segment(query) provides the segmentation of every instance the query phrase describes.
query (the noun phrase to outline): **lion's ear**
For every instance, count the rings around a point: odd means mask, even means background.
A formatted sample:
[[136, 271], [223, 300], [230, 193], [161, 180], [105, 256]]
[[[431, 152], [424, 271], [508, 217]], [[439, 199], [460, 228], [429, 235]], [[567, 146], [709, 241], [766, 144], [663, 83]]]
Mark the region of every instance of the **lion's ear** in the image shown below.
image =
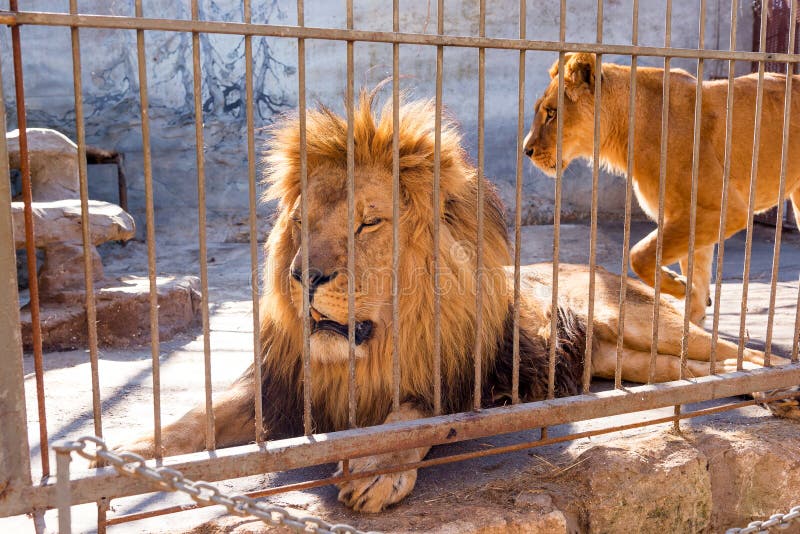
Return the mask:
[[583, 92], [590, 92], [594, 90], [595, 76], [595, 54], [585, 53], [569, 54], [566, 60], [564, 73], [565, 93], [573, 101], [577, 100]]

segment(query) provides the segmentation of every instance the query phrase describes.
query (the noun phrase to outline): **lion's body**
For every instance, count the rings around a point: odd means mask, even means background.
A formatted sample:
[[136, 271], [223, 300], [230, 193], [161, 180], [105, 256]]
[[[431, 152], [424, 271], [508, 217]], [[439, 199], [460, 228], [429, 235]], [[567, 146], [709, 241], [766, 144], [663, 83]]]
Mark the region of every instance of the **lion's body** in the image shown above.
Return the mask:
[[[425, 102], [402, 106], [399, 139], [399, 326], [400, 407], [393, 405], [392, 282], [392, 110], [373, 116], [370, 98], [363, 96], [355, 112], [352, 197], [353, 229], [348, 229], [347, 122], [326, 109], [309, 111], [307, 119], [307, 214], [302, 218], [300, 137], [297, 117], [277, 124], [267, 160], [269, 197], [279, 200], [278, 215], [267, 242], [261, 306], [262, 406], [267, 440], [308, 431], [322, 432], [435, 415], [436, 321], [432, 212], [435, 134], [433, 105]], [[484, 206], [482, 299], [477, 303], [478, 174], [467, 161], [453, 125], [445, 123], [441, 138], [439, 284], [441, 298], [440, 333], [442, 412], [469, 411], [475, 400], [475, 355], [480, 353], [482, 406], [502, 404], [511, 400], [514, 346], [513, 273], [504, 266], [511, 260], [501, 204], [487, 181]], [[519, 395], [523, 402], [548, 396], [551, 320], [556, 320], [557, 340], [553, 394], [561, 396], [579, 393], [585, 355], [589, 272], [586, 266], [562, 265], [559, 273], [560, 308], [551, 311], [552, 264], [523, 267], [519, 327]], [[623, 379], [647, 381], [649, 372], [653, 294], [643, 283], [629, 282], [621, 371]], [[614, 376], [618, 325], [619, 277], [598, 268], [595, 305], [592, 373], [603, 376]], [[215, 397], [216, 443], [219, 448], [253, 440], [255, 374], [252, 367], [227, 391]], [[416, 482], [416, 470], [353, 479], [340, 485], [340, 499], [357, 510], [378, 511], [408, 495]], [[660, 381], [681, 377], [679, 353], [683, 321], [680, 312], [662, 301], [656, 376]], [[206, 444], [203, 407], [196, 408], [163, 430], [164, 453], [173, 454], [201, 450]], [[351, 460], [348, 467], [355, 473], [422, 460], [428, 447]], [[710, 335], [693, 325], [689, 333], [689, 375], [709, 373]], [[305, 382], [303, 288], [308, 287], [311, 428], [304, 428]], [[736, 369], [736, 346], [721, 339], [717, 349], [720, 371]], [[348, 241], [353, 241], [352, 296], [354, 329], [351, 337], [348, 322]], [[353, 422], [349, 408], [350, 336], [355, 343], [355, 406]], [[149, 456], [155, 455], [153, 437], [147, 436], [123, 448]], [[746, 365], [763, 363], [763, 354], [745, 349]], [[307, 271], [303, 259], [303, 223], [307, 224]], [[476, 344], [476, 324], [480, 324], [480, 344]]]
[[[718, 241], [722, 202], [726, 139], [727, 80], [702, 81], [695, 244], [696, 250], [690, 318], [696, 323], [702, 320], [708, 298], [714, 244]], [[696, 78], [681, 70], [671, 70], [669, 78], [669, 109], [664, 200], [663, 251], [662, 265], [680, 262], [684, 276], [687, 269], [695, 112]], [[653, 221], [658, 219], [664, 69], [641, 67], [636, 70], [636, 92], [634, 115], [634, 152], [632, 174], [636, 195], [643, 210]], [[728, 237], [746, 227], [750, 190], [758, 75], [746, 75], [734, 80], [729, 180], [724, 235]], [[753, 211], [760, 212], [778, 204], [781, 170], [785, 75], [766, 73], [763, 84], [763, 101]], [[576, 54], [569, 57], [565, 66], [565, 99], [563, 144], [564, 164], [575, 158], [591, 158], [593, 154], [595, 57], [590, 54]], [[623, 175], [627, 170], [631, 68], [623, 65], [602, 64], [600, 158], [605, 166]], [[553, 65], [551, 84], [538, 104], [536, 117], [525, 146], [535, 164], [552, 174], [555, 165], [556, 121], [547, 121], [545, 109], [557, 108], [557, 65]], [[800, 221], [800, 159], [791, 156], [800, 152], [800, 77], [793, 76], [784, 196], [792, 200], [796, 216]], [[655, 278], [656, 236], [655, 231], [631, 249], [631, 267], [651, 287]], [[662, 277], [662, 290], [681, 299], [685, 293], [684, 280], [665, 268]]]

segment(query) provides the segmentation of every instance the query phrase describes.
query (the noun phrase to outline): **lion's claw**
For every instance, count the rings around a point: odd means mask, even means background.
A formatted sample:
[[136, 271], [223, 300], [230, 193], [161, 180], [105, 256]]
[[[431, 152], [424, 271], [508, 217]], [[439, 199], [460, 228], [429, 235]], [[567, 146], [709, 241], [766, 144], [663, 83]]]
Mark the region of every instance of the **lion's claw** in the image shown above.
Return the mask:
[[[417, 470], [409, 470], [401, 472], [378, 475], [347, 481], [337, 485], [339, 489], [338, 500], [357, 511], [372, 513], [377, 513], [389, 506], [398, 502], [411, 492], [415, 484], [417, 476]], [[393, 465], [389, 458], [378, 456], [352, 460], [350, 464], [351, 472], [355, 473], [374, 470], [383, 466]], [[335, 475], [342, 475], [341, 468]]]

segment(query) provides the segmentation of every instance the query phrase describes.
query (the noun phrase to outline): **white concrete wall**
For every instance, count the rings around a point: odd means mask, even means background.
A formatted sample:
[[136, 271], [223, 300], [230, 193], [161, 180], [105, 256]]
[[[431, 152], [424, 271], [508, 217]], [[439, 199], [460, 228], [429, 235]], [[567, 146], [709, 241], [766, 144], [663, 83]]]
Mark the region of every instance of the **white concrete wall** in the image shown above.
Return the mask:
[[[156, 204], [162, 218], [178, 213], [191, 223], [197, 203], [195, 167], [191, 51], [190, 35], [154, 31], [146, 36]], [[126, 154], [132, 211], [140, 218], [144, 204], [135, 31], [81, 30], [84, 99], [88, 142]], [[247, 202], [243, 38], [234, 36], [202, 35], [203, 92], [209, 211], [245, 219]], [[56, 128], [74, 137], [74, 107], [69, 29], [63, 28], [22, 27], [28, 125]], [[509, 208], [513, 208], [516, 150], [518, 52], [490, 50], [486, 52], [486, 174], [496, 183]], [[254, 38], [257, 128], [270, 124], [276, 114], [295, 108], [297, 101], [296, 43], [290, 39]], [[477, 50], [449, 48], [444, 54], [444, 104], [461, 124], [470, 153], [476, 158], [477, 132]], [[342, 110], [346, 70], [344, 42], [310, 41], [307, 45], [308, 105], [320, 101]], [[435, 47], [403, 46], [401, 50], [402, 87], [417, 99], [434, 96]], [[524, 162], [523, 220], [539, 223], [551, 219], [554, 182]], [[355, 44], [355, 86], [370, 87], [391, 74], [391, 44]], [[587, 218], [590, 205], [590, 169], [577, 161], [565, 173], [562, 218], [566, 220]], [[528, 0], [526, 33], [530, 39], [558, 40], [559, 0]], [[672, 43], [678, 47], [697, 47], [699, 0], [673, 0]], [[569, 0], [566, 39], [575, 42], [595, 42], [596, 0]], [[631, 43], [631, 0], [605, 0], [604, 43]], [[517, 37], [519, 16], [517, 0], [487, 1], [487, 36]], [[532, 104], [548, 82], [547, 69], [557, 54], [531, 51], [526, 56], [526, 122], [532, 118]], [[478, 1], [449, 0], [445, 2], [445, 31], [452, 34], [478, 35]], [[639, 43], [645, 45], [663, 46], [665, 3], [659, 0], [640, 0]], [[436, 1], [402, 0], [401, 31], [436, 33]], [[730, 0], [709, 0], [706, 29], [706, 47], [728, 49]], [[356, 0], [354, 13], [356, 28], [391, 31], [391, 2]], [[306, 25], [344, 28], [345, 1], [306, 0]], [[295, 25], [295, 3], [287, 0], [254, 1], [254, 22]], [[625, 181], [605, 175], [601, 178], [600, 207], [602, 217], [622, 217]], [[3, 27], [0, 31], [0, 54], [10, 129], [16, 126], [9, 32]], [[202, 19], [241, 21], [241, 3], [236, 0], [200, 0]], [[189, 1], [145, 0], [144, 11], [148, 17], [189, 18]], [[132, 16], [133, 0], [87, 0], [79, 3], [82, 12]], [[116, 199], [113, 172], [93, 170], [91, 189], [94, 197]], [[751, 44], [752, 12], [749, 2], [741, 2], [737, 48], [749, 51]], [[25, 9], [66, 12], [67, 0], [32, 0], [23, 2]], [[726, 76], [727, 64], [707, 61], [706, 75]], [[673, 65], [695, 71], [695, 62], [674, 60]], [[663, 65], [660, 58], [640, 58], [640, 64]], [[606, 57], [608, 61], [629, 62], [629, 57]]]

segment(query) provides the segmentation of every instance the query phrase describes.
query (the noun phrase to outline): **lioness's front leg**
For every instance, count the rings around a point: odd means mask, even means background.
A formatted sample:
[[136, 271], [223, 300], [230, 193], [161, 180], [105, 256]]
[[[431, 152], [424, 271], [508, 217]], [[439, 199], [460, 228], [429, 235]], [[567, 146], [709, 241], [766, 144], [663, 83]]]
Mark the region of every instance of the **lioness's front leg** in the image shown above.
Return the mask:
[[[253, 374], [252, 367], [228, 389], [214, 398], [213, 405], [215, 428], [215, 444], [217, 448], [229, 447], [255, 441], [254, 415]], [[189, 411], [176, 421], [161, 428], [162, 456], [169, 456], [200, 451], [206, 449], [206, 430], [207, 422], [204, 405], [199, 405]], [[154, 436], [149, 433], [138, 438], [115, 447], [115, 450], [132, 452], [147, 458], [156, 457]]]
[[[357, 511], [370, 512], [379, 512], [388, 506], [401, 500], [413, 490], [417, 477], [417, 469], [411, 469], [406, 471], [370, 476], [341, 483], [337, 485], [339, 489], [339, 500]], [[415, 449], [405, 450], [350, 460], [349, 468], [352, 473], [366, 472], [385, 467], [390, 467], [420, 461], [426, 456], [431, 447], [421, 447]], [[399, 410], [391, 413], [386, 419], [386, 423], [418, 419], [428, 415], [412, 403], [403, 403]], [[342, 475], [341, 466], [336, 475]]]

